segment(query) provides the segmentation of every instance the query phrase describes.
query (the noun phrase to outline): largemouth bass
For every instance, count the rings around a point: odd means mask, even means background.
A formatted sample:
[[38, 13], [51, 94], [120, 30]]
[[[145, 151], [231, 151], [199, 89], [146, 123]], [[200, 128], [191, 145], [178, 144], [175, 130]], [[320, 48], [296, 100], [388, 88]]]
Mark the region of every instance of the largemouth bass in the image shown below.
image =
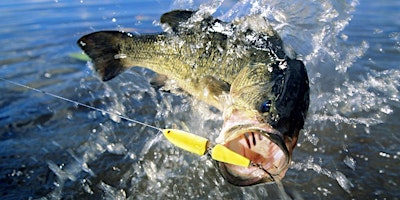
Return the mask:
[[303, 127], [309, 104], [309, 85], [307, 73], [304, 64], [300, 61], [288, 56], [278, 34], [268, 25], [261, 29], [251, 24], [257, 23], [250, 17], [246, 20], [225, 23], [218, 19], [197, 12], [177, 10], [162, 14], [160, 22], [166, 26], [164, 33], [143, 35], [138, 35], [125, 32], [111, 31], [105, 31], [95, 32], [84, 36], [78, 40], [78, 44], [92, 60], [95, 69], [104, 81], [108, 81], [132, 66], [145, 67], [176, 81], [177, 85], [195, 98], [201, 100], [218, 109], [222, 112], [224, 122], [216, 142], [221, 144], [249, 159], [258, 166], [243, 167], [222, 163], [217, 164], [222, 176], [229, 182], [235, 185], [243, 186], [274, 181], [283, 178], [290, 164], [292, 153], [297, 141], [299, 132]]

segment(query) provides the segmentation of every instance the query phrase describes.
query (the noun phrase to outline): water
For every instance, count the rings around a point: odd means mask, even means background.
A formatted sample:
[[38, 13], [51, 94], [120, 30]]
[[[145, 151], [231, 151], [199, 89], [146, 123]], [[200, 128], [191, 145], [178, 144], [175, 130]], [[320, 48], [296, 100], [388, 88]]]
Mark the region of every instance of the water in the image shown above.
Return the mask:
[[148, 81], [154, 74], [147, 70], [136, 68], [109, 82], [103, 84], [84, 62], [73, 59], [68, 55], [80, 51], [75, 42], [82, 35], [98, 30], [125, 30], [133, 32], [148, 33], [162, 31], [157, 22], [161, 14], [175, 8], [200, 8], [202, 12], [211, 12], [215, 16], [228, 21], [251, 14], [261, 15], [267, 19], [283, 38], [288, 49], [293, 49], [306, 64], [311, 82], [311, 102], [307, 122], [294, 152], [292, 165], [281, 185], [261, 185], [243, 188], [232, 186], [223, 180], [208, 157], [198, 157], [175, 148], [156, 131], [101, 113], [0, 81], [0, 194], [3, 199], [149, 199], [161, 198], [178, 199], [186, 198], [207, 199], [263, 199], [267, 198], [326, 199], [399, 199], [400, 137], [398, 133], [400, 125], [400, 99], [399, 95], [400, 83], [399, 57], [400, 53], [400, 2], [391, 0], [377, 1], [301, 1], [297, 0], [281, 1], [256, 0], [230, 1], [145, 1], [101, 1], [21, 1], [11, 2], [0, 2], [2, 24], [0, 31], [0, 77], [12, 80], [106, 110], [123, 114], [137, 120], [161, 127], [178, 127], [212, 139], [216, 138], [221, 122], [220, 113], [200, 102], [194, 101], [183, 94], [173, 94], [155, 90]]

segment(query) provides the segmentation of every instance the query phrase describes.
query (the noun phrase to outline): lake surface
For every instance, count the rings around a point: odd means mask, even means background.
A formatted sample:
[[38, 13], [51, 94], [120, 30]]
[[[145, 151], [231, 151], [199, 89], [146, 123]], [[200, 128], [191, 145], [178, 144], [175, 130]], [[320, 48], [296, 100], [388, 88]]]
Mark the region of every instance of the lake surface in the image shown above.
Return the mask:
[[229, 21], [252, 14], [264, 16], [279, 33], [287, 46], [291, 47], [307, 65], [311, 86], [311, 102], [306, 124], [293, 155], [293, 162], [283, 181], [284, 193], [276, 184], [241, 187], [233, 186], [223, 180], [210, 159], [185, 152], [173, 146], [157, 131], [68, 102], [0, 80], [0, 199], [268, 199], [396, 199], [400, 199], [400, 94], [400, 1], [392, 0], [372, 1], [336, 0], [311, 1], [289, 0], [272, 1], [268, 0], [170, 1], [96, 1], [92, 0], [70, 1], [21, 0], [0, 2], [1, 27], [0, 32], [0, 77], [102, 109], [120, 114], [160, 127], [178, 127], [212, 139], [216, 138], [222, 123], [221, 114], [214, 109], [183, 94], [174, 94], [157, 90], [150, 86], [149, 80], [154, 74], [147, 70], [135, 68], [106, 83], [99, 80], [87, 62], [76, 59], [71, 54], [82, 52], [75, 43], [82, 35], [98, 30], [122, 30], [137, 33], [149, 33], [163, 31], [158, 22], [161, 14], [173, 9], [198, 9], [210, 12], [216, 17]]

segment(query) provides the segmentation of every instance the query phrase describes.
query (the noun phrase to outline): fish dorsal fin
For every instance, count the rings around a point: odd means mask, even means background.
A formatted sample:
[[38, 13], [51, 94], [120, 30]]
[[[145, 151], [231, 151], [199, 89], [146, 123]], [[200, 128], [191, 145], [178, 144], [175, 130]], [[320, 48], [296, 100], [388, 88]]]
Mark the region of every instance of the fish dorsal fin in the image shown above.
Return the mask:
[[160, 22], [163, 24], [168, 24], [172, 29], [175, 33], [177, 31], [180, 24], [180, 23], [185, 22], [192, 16], [194, 12], [193, 11], [185, 10], [175, 10], [163, 14], [160, 19]]

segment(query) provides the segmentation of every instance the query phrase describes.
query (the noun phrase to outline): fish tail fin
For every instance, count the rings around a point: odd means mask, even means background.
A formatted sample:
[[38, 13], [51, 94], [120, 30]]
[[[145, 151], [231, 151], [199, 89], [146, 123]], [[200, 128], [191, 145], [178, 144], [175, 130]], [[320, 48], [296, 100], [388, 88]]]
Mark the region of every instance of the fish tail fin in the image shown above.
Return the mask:
[[123, 43], [127, 40], [133, 40], [128, 34], [116, 31], [101, 31], [99, 32], [95, 32], [84, 36], [80, 38], [77, 42], [81, 49], [91, 58], [94, 65], [94, 69], [99, 75], [103, 81], [107, 81], [113, 78], [124, 71], [130, 67], [125, 59], [126, 55], [122, 54], [120, 48]]

